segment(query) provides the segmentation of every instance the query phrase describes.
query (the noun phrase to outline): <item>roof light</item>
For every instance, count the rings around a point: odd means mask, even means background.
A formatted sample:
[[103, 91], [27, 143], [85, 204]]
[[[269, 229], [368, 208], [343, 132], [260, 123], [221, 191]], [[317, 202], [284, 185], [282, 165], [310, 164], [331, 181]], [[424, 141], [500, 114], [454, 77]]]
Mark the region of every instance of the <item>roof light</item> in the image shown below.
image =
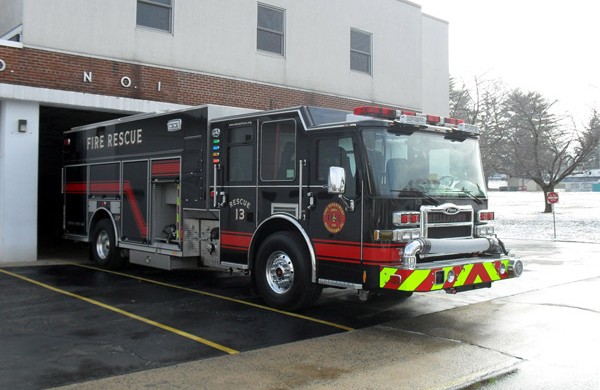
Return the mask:
[[411, 125], [415, 125], [422, 126], [426, 125], [426, 118], [417, 114], [415, 111], [399, 110], [375, 106], [359, 106], [354, 109], [354, 115], [360, 115], [369, 116], [392, 120], [396, 120], [400, 123]]
[[456, 126], [458, 123], [458, 121], [454, 118], [444, 118], [444, 124]]
[[458, 129], [461, 131], [474, 134], [480, 134], [480, 130], [478, 126], [470, 124], [462, 123], [461, 123], [458, 125]]
[[428, 115], [426, 116], [427, 120], [427, 123], [432, 125], [436, 125], [440, 124], [441, 120], [441, 117], [439, 116], [432, 115]]
[[397, 114], [396, 110], [388, 108], [381, 107], [375, 106], [359, 106], [354, 109], [354, 114], [359, 115], [379, 117], [389, 119], [395, 119]]
[[404, 111], [403, 114], [398, 117], [397, 120], [400, 123], [412, 125], [423, 126], [427, 125], [427, 121], [425, 116], [418, 116], [413, 113], [412, 116], [409, 112], [409, 114], [404, 114]]

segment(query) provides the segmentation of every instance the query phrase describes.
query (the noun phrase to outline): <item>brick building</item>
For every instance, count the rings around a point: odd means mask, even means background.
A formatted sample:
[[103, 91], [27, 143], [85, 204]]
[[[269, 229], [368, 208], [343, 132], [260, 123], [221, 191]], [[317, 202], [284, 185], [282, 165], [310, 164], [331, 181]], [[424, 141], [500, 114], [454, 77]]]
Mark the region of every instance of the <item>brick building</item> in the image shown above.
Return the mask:
[[258, 2], [249, 0], [86, 0], [0, 0], [0, 180], [0, 262], [31, 261], [59, 240], [62, 223], [61, 168], [62, 160], [62, 132], [72, 127], [140, 112], [148, 112], [210, 103], [258, 109], [278, 108], [297, 105], [312, 105], [349, 109], [361, 104], [370, 103], [444, 115], [448, 114], [448, 24], [423, 13], [419, 5], [403, 0], [338, 0], [318, 1], [267, 0]]

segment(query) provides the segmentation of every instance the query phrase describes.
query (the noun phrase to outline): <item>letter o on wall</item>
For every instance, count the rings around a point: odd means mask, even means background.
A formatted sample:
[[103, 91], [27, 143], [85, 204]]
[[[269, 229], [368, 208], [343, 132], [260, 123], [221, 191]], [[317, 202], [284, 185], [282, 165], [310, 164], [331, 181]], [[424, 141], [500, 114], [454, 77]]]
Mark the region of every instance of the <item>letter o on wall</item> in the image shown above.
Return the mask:
[[122, 77], [120, 82], [123, 87], [127, 88], [131, 87], [132, 82], [130, 78], [126, 76], [125, 76], [123, 77]]
[[4, 71], [6, 68], [6, 64], [4, 60], [0, 59], [0, 72]]

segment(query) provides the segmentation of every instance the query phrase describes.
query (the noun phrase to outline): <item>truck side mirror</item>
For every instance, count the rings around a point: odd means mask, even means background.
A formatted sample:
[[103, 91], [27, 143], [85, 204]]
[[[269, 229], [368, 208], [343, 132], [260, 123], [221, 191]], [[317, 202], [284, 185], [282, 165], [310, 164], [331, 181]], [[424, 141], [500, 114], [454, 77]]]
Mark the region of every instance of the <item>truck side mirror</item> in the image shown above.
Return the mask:
[[329, 168], [328, 185], [328, 194], [343, 194], [345, 191], [345, 183], [346, 181], [345, 168], [333, 166]]

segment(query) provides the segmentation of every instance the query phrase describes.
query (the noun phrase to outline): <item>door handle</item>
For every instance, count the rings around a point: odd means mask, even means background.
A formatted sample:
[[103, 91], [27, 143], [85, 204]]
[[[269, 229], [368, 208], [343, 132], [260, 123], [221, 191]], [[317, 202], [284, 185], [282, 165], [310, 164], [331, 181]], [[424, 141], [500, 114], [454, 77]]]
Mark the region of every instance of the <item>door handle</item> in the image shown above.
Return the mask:
[[227, 203], [227, 197], [226, 193], [222, 191], [222, 192], [219, 193], [220, 200], [219, 205], [220, 208], [224, 207]]
[[316, 206], [315, 205], [315, 198], [313, 192], [308, 192], [307, 195], [308, 200], [308, 204], [307, 209], [310, 210], [314, 210]]

